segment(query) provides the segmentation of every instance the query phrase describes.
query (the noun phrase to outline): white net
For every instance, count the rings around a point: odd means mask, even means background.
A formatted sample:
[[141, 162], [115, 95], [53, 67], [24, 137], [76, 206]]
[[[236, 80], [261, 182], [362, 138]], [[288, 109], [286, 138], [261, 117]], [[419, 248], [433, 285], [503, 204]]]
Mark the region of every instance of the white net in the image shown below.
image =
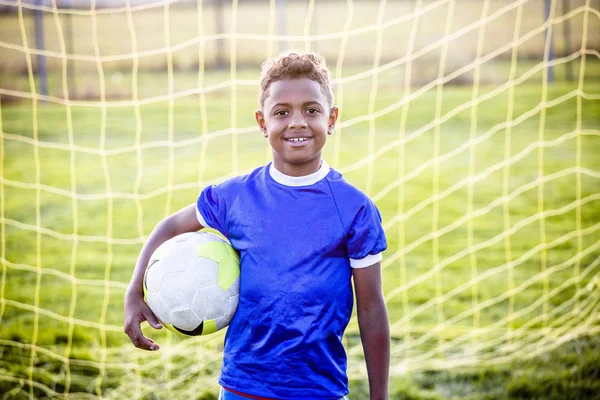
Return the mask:
[[[323, 155], [328, 162], [374, 199], [382, 213], [389, 246], [383, 261], [384, 287], [392, 331], [392, 375], [465, 366], [487, 366], [541, 355], [576, 337], [599, 334], [600, 281], [600, 5], [589, 0], [557, 1], [527, 0], [303, 1], [28, 1], [0, 0], [0, 262], [0, 390], [6, 397], [199, 398], [216, 394], [224, 334], [186, 339], [145, 327], [144, 332], [163, 346], [156, 354], [135, 349], [123, 334], [123, 296], [141, 245], [159, 219], [194, 201], [202, 187], [248, 171], [270, 160], [270, 150], [253, 122], [261, 61], [286, 49], [313, 50], [327, 56], [341, 117]], [[348, 375], [355, 380], [367, 376], [355, 317], [347, 328]]]

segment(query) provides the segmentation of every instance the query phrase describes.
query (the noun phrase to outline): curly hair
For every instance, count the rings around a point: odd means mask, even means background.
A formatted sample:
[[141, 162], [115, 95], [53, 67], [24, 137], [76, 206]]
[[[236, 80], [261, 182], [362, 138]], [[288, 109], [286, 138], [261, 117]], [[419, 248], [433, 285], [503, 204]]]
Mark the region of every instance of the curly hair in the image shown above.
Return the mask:
[[313, 52], [296, 52], [292, 51], [267, 60], [262, 65], [262, 70], [260, 78], [260, 85], [259, 102], [261, 109], [264, 105], [264, 101], [269, 95], [269, 88], [272, 83], [280, 80], [306, 78], [313, 80], [320, 84], [323, 93], [331, 106], [333, 103], [333, 94], [331, 86], [331, 82], [330, 73], [326, 65], [325, 59], [320, 54]]

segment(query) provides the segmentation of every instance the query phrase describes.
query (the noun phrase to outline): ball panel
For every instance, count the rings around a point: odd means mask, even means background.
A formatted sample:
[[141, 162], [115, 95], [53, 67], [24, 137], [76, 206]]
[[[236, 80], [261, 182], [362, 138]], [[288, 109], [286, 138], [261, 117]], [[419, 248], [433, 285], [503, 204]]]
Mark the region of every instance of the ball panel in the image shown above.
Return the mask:
[[229, 321], [232, 319], [236, 311], [239, 300], [239, 293], [238, 295], [230, 297], [228, 300], [224, 314], [224, 317]]
[[202, 289], [197, 294], [191, 307], [198, 316], [205, 320], [217, 318], [223, 315], [225, 312], [229, 296], [217, 285], [213, 285]]
[[144, 285], [149, 292], [159, 292], [160, 288], [165, 276], [168, 272], [168, 265], [161, 261], [161, 260], [152, 260], [149, 266], [146, 270], [144, 278]]
[[195, 247], [197, 256], [213, 260], [219, 264], [218, 273], [218, 285], [226, 291], [239, 276], [239, 257], [235, 251], [228, 244], [221, 242], [209, 242]]
[[232, 248], [226, 247], [227, 250], [230, 256], [226, 258], [219, 263], [219, 286], [224, 290], [228, 290], [238, 279], [240, 274], [239, 263], [239, 258], [236, 253], [234, 258], [232, 252], [234, 252]]
[[202, 257], [213, 260], [219, 263], [227, 256], [226, 244], [218, 241], [211, 241], [194, 246], [198, 257]]
[[198, 327], [203, 321], [188, 307], [184, 308], [171, 310], [171, 324], [178, 329], [186, 330], [187, 331], [191, 331]]
[[203, 328], [202, 335], [205, 335], [216, 332], [218, 330], [217, 327], [217, 326], [214, 320], [206, 320], [204, 321], [203, 322], [204, 326]]
[[218, 273], [219, 267], [216, 262], [206, 258], [202, 258], [202, 267], [193, 268], [191, 280], [198, 289], [217, 284], [218, 280]]
[[172, 253], [163, 259], [162, 262], [168, 265], [168, 272], [185, 272], [193, 270], [196, 266], [198, 261], [195, 252], [194, 247], [187, 242], [179, 242], [176, 248], [173, 249]]
[[161, 300], [160, 294], [156, 293], [148, 293], [147, 298], [146, 296], [146, 301], [152, 311], [159, 320], [164, 326], [164, 323], [168, 323], [171, 321], [170, 312], [170, 308]]
[[164, 258], [173, 253], [177, 246], [177, 242], [176, 239], [179, 236], [166, 241], [159, 246], [153, 253], [150, 259], [150, 263], [154, 260], [159, 260]]
[[239, 276], [231, 285], [226, 291], [230, 297], [235, 296], [237, 296], [239, 293]]
[[178, 272], [166, 274], [160, 289], [160, 294], [161, 298], [164, 302], [171, 310], [178, 309], [185, 307], [189, 307], [196, 296], [197, 290], [193, 283], [190, 280], [189, 275], [184, 272]]
[[225, 317], [221, 317], [214, 320], [215, 321], [216, 329], [219, 330], [224, 328], [229, 325], [230, 320]]

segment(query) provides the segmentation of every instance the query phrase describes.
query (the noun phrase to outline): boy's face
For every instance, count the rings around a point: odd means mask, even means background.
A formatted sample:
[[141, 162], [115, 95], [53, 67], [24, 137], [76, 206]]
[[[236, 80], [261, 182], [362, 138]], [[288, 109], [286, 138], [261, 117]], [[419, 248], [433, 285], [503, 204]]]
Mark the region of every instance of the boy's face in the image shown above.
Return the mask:
[[264, 136], [268, 139], [273, 152], [273, 161], [275, 166], [280, 172], [292, 176], [299, 176], [311, 174], [319, 169], [321, 160], [321, 152], [324, 146], [328, 135], [331, 135], [338, 115], [338, 107], [331, 107], [318, 82], [306, 78], [275, 81], [269, 86], [269, 95], [265, 100], [261, 110], [256, 111], [256, 120]]

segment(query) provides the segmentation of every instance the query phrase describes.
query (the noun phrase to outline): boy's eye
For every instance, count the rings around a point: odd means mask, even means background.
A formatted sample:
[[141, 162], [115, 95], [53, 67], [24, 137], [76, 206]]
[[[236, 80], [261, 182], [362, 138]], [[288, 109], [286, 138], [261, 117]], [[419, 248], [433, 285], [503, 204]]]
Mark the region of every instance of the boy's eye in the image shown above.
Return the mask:
[[281, 116], [287, 115], [287, 110], [279, 110], [275, 111], [274, 115]]
[[320, 112], [320, 110], [316, 108], [309, 108], [306, 110], [308, 114], [316, 114]]

